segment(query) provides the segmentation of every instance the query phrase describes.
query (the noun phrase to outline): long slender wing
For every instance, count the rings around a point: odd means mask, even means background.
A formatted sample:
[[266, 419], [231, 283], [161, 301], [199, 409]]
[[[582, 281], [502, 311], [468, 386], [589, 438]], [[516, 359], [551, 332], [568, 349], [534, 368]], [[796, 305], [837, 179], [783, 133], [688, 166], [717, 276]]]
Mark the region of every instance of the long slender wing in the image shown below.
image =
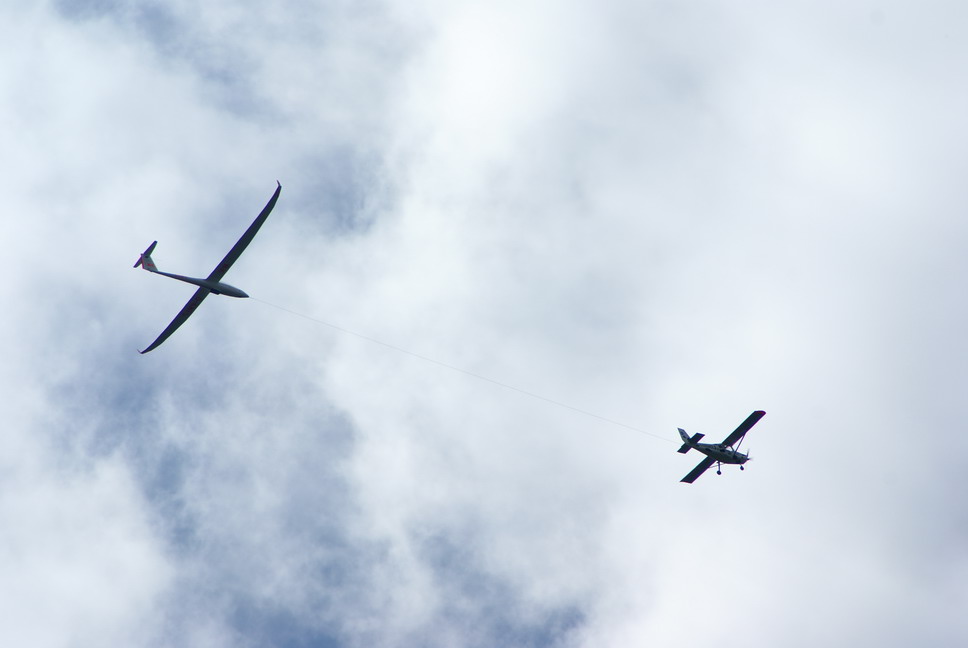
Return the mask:
[[160, 345], [185, 322], [198, 307], [211, 291], [206, 288], [200, 287], [167, 327], [149, 347], [139, 353], [144, 354], [152, 350]]
[[689, 473], [680, 482], [692, 483], [708, 469], [716, 461], [710, 457], [706, 457]]
[[731, 446], [741, 438], [765, 415], [765, 411], [754, 411], [751, 415], [732, 432], [722, 443], [723, 446]]
[[277, 182], [277, 188], [267, 204], [261, 212], [238, 241], [207, 278], [219, 282], [251, 242], [272, 210], [278, 199], [281, 191], [281, 184]]

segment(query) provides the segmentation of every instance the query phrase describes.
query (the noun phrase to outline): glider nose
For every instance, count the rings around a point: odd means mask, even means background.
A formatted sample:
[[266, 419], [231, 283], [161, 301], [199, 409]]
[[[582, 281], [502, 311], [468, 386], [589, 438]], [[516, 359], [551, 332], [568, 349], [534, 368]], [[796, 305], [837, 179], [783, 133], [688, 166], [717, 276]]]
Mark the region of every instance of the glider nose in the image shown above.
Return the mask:
[[247, 298], [250, 296], [240, 289], [234, 286], [221, 282], [216, 282], [211, 288], [213, 291], [226, 296], [238, 298]]

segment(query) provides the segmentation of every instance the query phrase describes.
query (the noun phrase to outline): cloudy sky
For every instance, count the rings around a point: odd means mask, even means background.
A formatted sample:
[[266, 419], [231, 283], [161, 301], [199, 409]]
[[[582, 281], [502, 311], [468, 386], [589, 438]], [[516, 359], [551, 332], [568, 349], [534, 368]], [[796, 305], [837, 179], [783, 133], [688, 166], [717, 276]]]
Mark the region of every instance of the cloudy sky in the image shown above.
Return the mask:
[[[282, 2], [51, 0], [0, 8], [0, 159], [6, 208], [0, 223], [0, 378], [4, 408], [0, 437], [0, 644], [14, 646], [540, 647], [958, 645], [968, 643], [968, 438], [966, 434], [968, 85], [968, 7], [953, 1], [786, 2], [515, 0], [286, 0]], [[152, 239], [159, 268], [195, 276], [208, 274], [267, 201], [279, 179], [284, 189], [270, 220], [226, 280], [262, 301], [212, 297], [162, 348], [139, 356], [192, 294], [192, 288], [130, 267]], [[756, 408], [769, 412], [746, 439], [755, 461], [681, 485], [698, 456], [676, 454], [678, 425], [718, 441]]]

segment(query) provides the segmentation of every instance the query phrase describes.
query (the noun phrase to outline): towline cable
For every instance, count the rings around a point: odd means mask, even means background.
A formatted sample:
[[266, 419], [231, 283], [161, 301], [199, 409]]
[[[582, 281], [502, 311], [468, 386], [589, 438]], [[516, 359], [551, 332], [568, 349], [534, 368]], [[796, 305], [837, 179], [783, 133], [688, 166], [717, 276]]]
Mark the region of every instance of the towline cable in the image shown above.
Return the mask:
[[678, 443], [668, 438], [570, 405], [464, 369], [377, 339], [331, 323], [258, 298], [250, 297], [251, 300], [290, 314], [330, 328], [421, 360], [503, 388], [601, 421], [671, 443]]

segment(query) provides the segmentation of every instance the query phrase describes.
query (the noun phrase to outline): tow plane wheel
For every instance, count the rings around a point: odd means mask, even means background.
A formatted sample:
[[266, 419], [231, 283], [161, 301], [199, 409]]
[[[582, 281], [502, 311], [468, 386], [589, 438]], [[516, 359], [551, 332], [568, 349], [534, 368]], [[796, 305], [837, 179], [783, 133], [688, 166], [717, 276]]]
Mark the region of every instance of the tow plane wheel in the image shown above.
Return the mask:
[[717, 473], [715, 474], [720, 475], [722, 474], [720, 469], [717, 469]]

